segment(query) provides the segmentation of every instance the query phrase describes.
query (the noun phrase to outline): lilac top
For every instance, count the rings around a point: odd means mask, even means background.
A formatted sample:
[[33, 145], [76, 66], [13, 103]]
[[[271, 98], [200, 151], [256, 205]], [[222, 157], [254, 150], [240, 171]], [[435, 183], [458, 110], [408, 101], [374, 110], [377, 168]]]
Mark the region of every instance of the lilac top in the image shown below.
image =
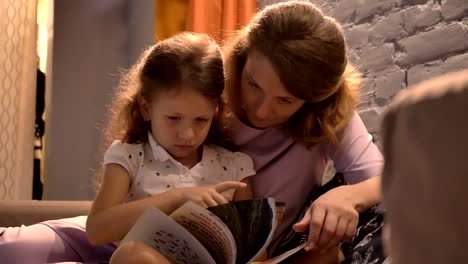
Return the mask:
[[238, 151], [248, 154], [254, 161], [254, 167], [257, 173], [252, 178], [255, 195], [261, 197], [274, 197], [276, 201], [286, 203], [286, 210], [273, 240], [273, 247], [284, 234], [304, 205], [314, 187], [322, 184], [322, 178], [329, 160], [333, 160], [336, 170], [343, 173], [346, 180], [350, 183], [356, 183], [380, 174], [383, 166], [383, 158], [359, 116], [356, 112], [347, 127], [339, 137], [341, 144], [338, 149], [328, 142], [320, 143], [309, 149], [295, 140], [283, 130], [277, 128], [255, 129], [248, 126], [235, 119], [233, 123], [233, 139]]

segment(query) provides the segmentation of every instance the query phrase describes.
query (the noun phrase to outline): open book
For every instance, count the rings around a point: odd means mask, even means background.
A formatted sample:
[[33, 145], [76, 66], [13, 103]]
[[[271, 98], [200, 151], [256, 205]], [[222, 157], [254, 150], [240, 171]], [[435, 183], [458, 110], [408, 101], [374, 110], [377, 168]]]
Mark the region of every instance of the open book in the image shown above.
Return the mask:
[[[193, 202], [187, 202], [168, 216], [156, 208], [149, 208], [145, 211], [122, 241], [141, 241], [154, 248], [177, 263], [194, 264], [243, 264], [250, 263], [256, 259], [265, 251], [271, 240], [276, 227], [276, 207], [273, 198], [261, 198], [251, 200], [237, 201], [207, 209]], [[280, 262], [267, 261], [272, 264]]]

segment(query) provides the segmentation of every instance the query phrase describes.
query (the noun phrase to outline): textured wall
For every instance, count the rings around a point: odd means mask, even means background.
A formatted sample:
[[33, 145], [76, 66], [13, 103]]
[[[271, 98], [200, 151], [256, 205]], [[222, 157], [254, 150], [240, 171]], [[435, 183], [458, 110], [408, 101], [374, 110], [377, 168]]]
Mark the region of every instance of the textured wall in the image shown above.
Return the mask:
[[33, 149], [35, 108], [36, 78], [37, 59], [36, 54], [36, 27], [37, 1], [31, 0], [0, 0], [0, 7], [0, 62], [0, 200], [25, 199], [30, 199], [32, 195]]
[[92, 180], [102, 161], [102, 129], [105, 124], [106, 116], [113, 92], [118, 82], [120, 69], [128, 67], [144, 47], [153, 43], [154, 25], [154, 0], [135, 1], [127, 0], [91, 0], [69, 1], [55, 0], [53, 50], [51, 86], [47, 111], [45, 153], [45, 175], [44, 200], [80, 200], [93, 198]]
[[[380, 123], [380, 115], [393, 96], [401, 90], [413, 84], [441, 74], [468, 68], [468, 0], [311, 0], [321, 7], [325, 13], [335, 18], [343, 24], [349, 48], [351, 51], [350, 60], [357, 65], [364, 75], [364, 81], [362, 87], [363, 95], [360, 114], [370, 131], [377, 140]], [[282, 1], [268, 0], [258, 0], [260, 9], [268, 4]]]
[[88, 199], [92, 197], [91, 181], [94, 173], [99, 165], [101, 137], [100, 127], [105, 118], [105, 110], [110, 101], [110, 96], [117, 83], [118, 67], [126, 67], [128, 62], [127, 41], [127, 5], [124, 0], [111, 0], [95, 1], [91, 0], [69, 1], [54, 0], [54, 10], [53, 43], [51, 66], [51, 86], [48, 90], [50, 100], [46, 107], [47, 114], [46, 121], [45, 146], [45, 181], [43, 199], [48, 200], [77, 200]]

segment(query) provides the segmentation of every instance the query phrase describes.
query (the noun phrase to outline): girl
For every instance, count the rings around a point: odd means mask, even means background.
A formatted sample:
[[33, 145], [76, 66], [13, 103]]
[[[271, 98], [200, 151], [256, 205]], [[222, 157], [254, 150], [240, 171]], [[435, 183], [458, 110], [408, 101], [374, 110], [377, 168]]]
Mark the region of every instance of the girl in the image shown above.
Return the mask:
[[[207, 207], [225, 203], [229, 201], [254, 197], [247, 177], [254, 174], [252, 159], [241, 153], [234, 153], [212, 144], [226, 142], [223, 132], [224, 115], [221, 98], [224, 86], [223, 62], [219, 46], [206, 35], [183, 33], [160, 42], [147, 50], [124, 78], [113, 105], [109, 128], [107, 132], [108, 138], [114, 140], [105, 154], [101, 186], [86, 223], [86, 230], [90, 241], [95, 247], [83, 242], [83, 233], [62, 226], [60, 221], [45, 222], [60, 236], [61, 246], [54, 246], [54, 240], [48, 241], [53, 251], [36, 252], [34, 256], [26, 254], [36, 245], [21, 242], [32, 237], [33, 229], [24, 229], [21, 236], [0, 247], [1, 255], [6, 257], [6, 263], [38, 263], [60, 261], [107, 262], [115, 247], [113, 243], [121, 240], [148, 206], [153, 206], [168, 214], [187, 201], [192, 200]], [[22, 255], [8, 256], [1, 248], [14, 248], [11, 243], [24, 246]], [[76, 226], [84, 226], [85, 216], [70, 221]], [[154, 250], [153, 260], [168, 261]], [[78, 252], [73, 256], [66, 253], [73, 251]]]
[[[104, 157], [104, 170], [103, 181], [88, 218], [86, 228], [91, 243], [98, 245], [121, 240], [135, 222], [144, 209], [150, 206], [154, 206], [169, 214], [188, 200], [193, 200], [207, 207], [225, 203], [229, 201], [253, 197], [250, 187], [240, 181], [248, 182], [247, 177], [254, 174], [252, 160], [242, 153], [232, 153], [220, 147], [204, 143], [220, 143], [224, 139], [222, 133], [223, 116], [221, 96], [224, 86], [223, 64], [221, 54], [217, 45], [205, 35], [184, 33], [160, 42], [143, 54], [141, 61], [131, 70], [123, 88], [117, 95], [111, 126], [110, 136], [120, 139], [113, 142]], [[231, 190], [236, 190], [233, 197]]]
[[[160, 42], [146, 52], [130, 72], [122, 90], [118, 92], [110, 125], [109, 137], [116, 139], [109, 148], [104, 157], [104, 171], [102, 184], [93, 205], [87, 221], [87, 230], [91, 243], [100, 244], [118, 241], [126, 234], [144, 209], [149, 206], [155, 206], [169, 214], [188, 200], [193, 200], [205, 206], [215, 206], [233, 199], [232, 195], [224, 192], [244, 186], [238, 182], [254, 174], [252, 160], [242, 153], [232, 153], [220, 147], [203, 143], [219, 143], [223, 140], [222, 133], [223, 111], [220, 97], [224, 87], [223, 64], [221, 54], [216, 44], [204, 35], [184, 33]], [[234, 195], [235, 199], [253, 197], [248, 188], [241, 188]]]

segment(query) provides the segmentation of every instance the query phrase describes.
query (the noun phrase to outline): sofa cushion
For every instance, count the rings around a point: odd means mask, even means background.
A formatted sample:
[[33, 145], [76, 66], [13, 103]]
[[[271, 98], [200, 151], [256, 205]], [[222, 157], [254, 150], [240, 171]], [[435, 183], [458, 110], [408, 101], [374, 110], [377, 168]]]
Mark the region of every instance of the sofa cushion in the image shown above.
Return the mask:
[[4, 200], [0, 202], [0, 227], [16, 226], [23, 225], [28, 225], [43, 221], [71, 217], [88, 214], [92, 201], [50, 201], [28, 200]]
[[390, 224], [390, 250], [394, 263], [463, 263], [467, 261], [466, 241], [468, 234], [468, 226], [466, 222], [468, 215], [468, 196], [467, 192], [468, 182], [468, 70], [447, 75], [421, 83], [399, 94], [389, 107], [383, 123], [383, 148], [386, 161], [383, 173], [383, 186], [384, 204], [387, 210]]

